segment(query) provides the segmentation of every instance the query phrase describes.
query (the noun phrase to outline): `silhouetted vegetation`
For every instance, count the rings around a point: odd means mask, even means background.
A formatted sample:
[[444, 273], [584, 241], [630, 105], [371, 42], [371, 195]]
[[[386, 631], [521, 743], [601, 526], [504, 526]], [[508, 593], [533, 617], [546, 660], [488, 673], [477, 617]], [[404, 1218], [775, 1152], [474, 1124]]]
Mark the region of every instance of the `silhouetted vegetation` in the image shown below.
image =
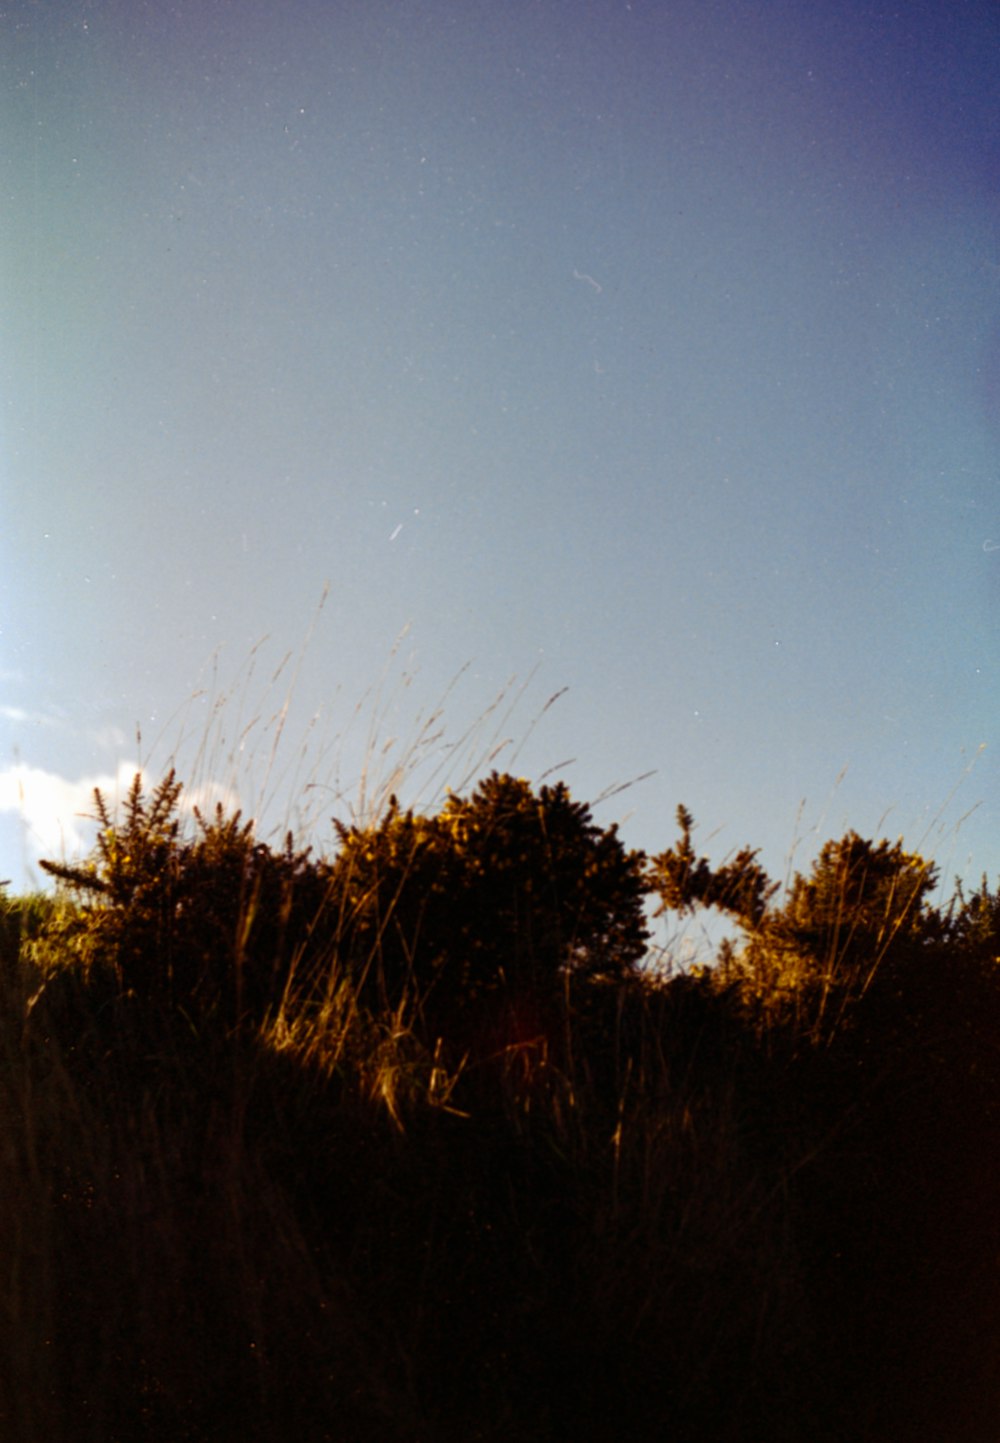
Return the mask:
[[[335, 1439], [337, 1443], [599, 1443], [603, 1440], [894, 1440], [993, 1443], [1000, 1411], [1000, 898], [987, 883], [934, 907], [934, 866], [897, 844], [847, 834], [779, 894], [748, 847], [718, 866], [695, 852], [691, 814], [678, 809], [679, 840], [654, 858], [630, 851], [566, 791], [495, 774], [426, 817], [392, 804], [373, 826], [339, 825], [333, 856], [262, 845], [238, 815], [199, 816], [185, 835], [173, 774], [145, 798], [137, 778], [118, 822], [98, 795], [95, 853], [80, 866], [45, 864], [61, 885], [56, 898], [4, 898], [0, 907], [0, 1226], [0, 1429], [10, 1441]], [[677, 912], [718, 907], [740, 927], [713, 965], [675, 972], [646, 966], [645, 900]]]

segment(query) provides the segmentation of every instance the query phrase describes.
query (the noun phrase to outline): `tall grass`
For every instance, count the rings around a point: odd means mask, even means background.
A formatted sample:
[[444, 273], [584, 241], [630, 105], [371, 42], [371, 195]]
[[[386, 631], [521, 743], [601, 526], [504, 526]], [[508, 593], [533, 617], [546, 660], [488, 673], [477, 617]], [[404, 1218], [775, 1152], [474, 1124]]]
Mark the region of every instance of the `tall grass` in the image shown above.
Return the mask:
[[307, 1018], [279, 1014], [256, 1035], [227, 1041], [192, 1034], [183, 1017], [149, 1016], [113, 986], [62, 975], [32, 1000], [30, 970], [4, 997], [5, 1162], [2, 1213], [9, 1255], [3, 1302], [2, 1415], [9, 1438], [285, 1437], [289, 1428], [326, 1438], [612, 1438], [621, 1420], [650, 1438], [668, 1417], [676, 1428], [720, 1427], [714, 1390], [724, 1382], [733, 1413], [723, 1437], [795, 1391], [802, 1362], [804, 1293], [784, 1200], [748, 1132], [731, 1053], [707, 1017], [689, 1031], [675, 998], [645, 990], [580, 1000], [568, 1047], [532, 1036], [450, 1064], [400, 1017], [369, 1017], [343, 987]]
[[[103, 826], [90, 866], [62, 870], [76, 894], [2, 901], [0, 918], [0, 1434], [12, 1440], [331, 1439], [341, 1443], [654, 1440], [992, 1440], [1000, 1410], [1000, 1121], [995, 901], [987, 891], [947, 915], [866, 890], [839, 862], [891, 854], [835, 849], [820, 891], [760, 912], [716, 968], [555, 971], [547, 988], [501, 986], [446, 1009], [429, 1005], [419, 929], [403, 938], [415, 961], [405, 986], [369, 986], [387, 954], [393, 900], [360, 959], [328, 859], [268, 846], [224, 811], [171, 832], [163, 809], [138, 789], [131, 811]], [[353, 822], [374, 829], [400, 779], [394, 764], [366, 778]], [[699, 873], [705, 897], [734, 898], [732, 868]], [[423, 756], [454, 760], [431, 728]], [[502, 718], [480, 757], [495, 759]], [[212, 746], [248, 735], [242, 720]]]

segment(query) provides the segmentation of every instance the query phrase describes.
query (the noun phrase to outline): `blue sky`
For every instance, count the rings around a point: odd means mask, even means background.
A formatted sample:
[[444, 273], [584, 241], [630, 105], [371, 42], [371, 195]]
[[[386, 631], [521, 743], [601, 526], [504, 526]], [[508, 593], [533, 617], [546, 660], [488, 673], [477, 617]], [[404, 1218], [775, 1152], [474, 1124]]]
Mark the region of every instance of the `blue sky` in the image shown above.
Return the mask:
[[3, 7], [0, 375], [0, 875], [29, 886], [39, 857], [84, 844], [88, 792], [146, 766], [154, 778], [174, 753], [191, 788], [240, 802], [266, 826], [301, 823], [321, 847], [358, 797], [358, 776], [402, 768], [401, 796], [428, 804], [509, 736], [493, 763], [534, 778], [554, 769], [583, 801], [652, 772], [594, 809], [634, 844], [655, 852], [674, 841], [676, 803], [686, 803], [714, 857], [751, 842], [777, 877], [850, 827], [931, 852], [949, 876], [1000, 875], [997, 750], [1000, 643], [1000, 20], [992, 3], [586, 3], [249, 3], [95, 1]]

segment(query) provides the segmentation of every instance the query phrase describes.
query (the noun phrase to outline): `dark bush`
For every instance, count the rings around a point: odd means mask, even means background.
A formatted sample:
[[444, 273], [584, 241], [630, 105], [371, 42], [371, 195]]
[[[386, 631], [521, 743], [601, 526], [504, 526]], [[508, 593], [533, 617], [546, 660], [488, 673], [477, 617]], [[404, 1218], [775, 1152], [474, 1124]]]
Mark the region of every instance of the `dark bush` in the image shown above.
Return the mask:
[[329, 870], [329, 897], [339, 917], [341, 946], [365, 992], [376, 1004], [394, 1009], [408, 995], [421, 1008], [554, 994], [564, 974], [626, 976], [644, 954], [647, 937], [642, 910], [644, 891], [640, 854], [625, 850], [614, 828], [598, 828], [585, 805], [573, 801], [563, 783], [534, 792], [527, 781], [493, 773], [467, 798], [451, 796], [439, 814], [429, 818], [401, 811], [394, 800], [384, 820], [372, 828], [338, 826], [341, 847]]
[[290, 838], [281, 852], [254, 841], [252, 826], [237, 815], [227, 818], [219, 806], [212, 821], [195, 812], [197, 831], [193, 839], [182, 838], [177, 810], [182, 787], [171, 772], [146, 800], [137, 774], [126, 800], [123, 824], [117, 827], [99, 790], [94, 799], [101, 827], [93, 856], [80, 867], [43, 862], [42, 866], [66, 886], [79, 905], [59, 912], [48, 932], [40, 954], [71, 962], [87, 972], [111, 972], [123, 990], [153, 1004], [179, 1009], [201, 1023], [210, 1019], [231, 1026], [276, 1006], [298, 967], [314, 964], [318, 943], [317, 922], [323, 910], [324, 881], [307, 852], [295, 851]]

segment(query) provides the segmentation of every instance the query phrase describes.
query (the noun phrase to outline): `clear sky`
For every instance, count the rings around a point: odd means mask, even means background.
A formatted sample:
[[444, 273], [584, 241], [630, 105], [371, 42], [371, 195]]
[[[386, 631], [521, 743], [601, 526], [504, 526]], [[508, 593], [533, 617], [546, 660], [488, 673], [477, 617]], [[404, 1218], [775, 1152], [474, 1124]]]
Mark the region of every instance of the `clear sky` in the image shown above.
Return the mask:
[[[508, 735], [493, 764], [536, 779], [553, 767], [582, 801], [653, 772], [594, 811], [651, 852], [673, 843], [677, 802], [694, 811], [700, 842], [716, 859], [749, 842], [778, 877], [847, 829], [904, 839], [968, 880], [1000, 873], [1000, 18], [993, 0], [796, 0], [467, 0], [177, 0], [16, 0], [0, 9], [0, 487], [0, 874], [21, 887], [40, 880], [35, 861], [83, 844], [89, 791], [177, 753], [183, 778], [228, 789], [269, 823], [308, 824], [321, 847], [353, 802], [364, 757], [386, 777], [456, 681], [401, 797], [425, 802]], [[506, 687], [506, 700], [466, 745], [459, 741]]]

